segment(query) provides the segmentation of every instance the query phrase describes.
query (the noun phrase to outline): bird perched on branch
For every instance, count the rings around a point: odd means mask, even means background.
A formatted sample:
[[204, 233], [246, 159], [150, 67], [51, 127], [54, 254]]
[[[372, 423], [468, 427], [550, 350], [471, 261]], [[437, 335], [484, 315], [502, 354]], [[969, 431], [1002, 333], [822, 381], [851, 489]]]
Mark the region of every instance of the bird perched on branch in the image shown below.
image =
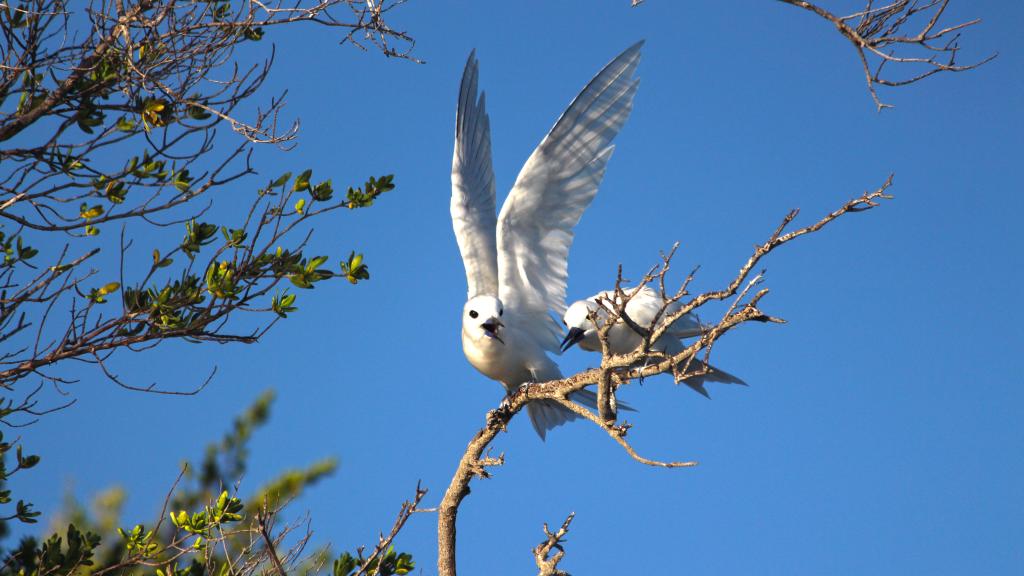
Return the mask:
[[[640, 58], [641, 41], [625, 50], [600, 71], [576, 97], [525, 163], [499, 214], [495, 217], [495, 183], [492, 165], [489, 124], [484, 94], [478, 95], [478, 62], [472, 52], [467, 60], [460, 88], [452, 176], [451, 218], [467, 275], [468, 297], [462, 315], [462, 340], [464, 353], [471, 364], [484, 375], [501, 383], [509, 394], [525, 383], [558, 380], [563, 374], [546, 352], [558, 352], [561, 330], [551, 313], [564, 313], [568, 252], [573, 239], [573, 229], [596, 193], [614, 148], [610, 143], [628, 119], [639, 81], [633, 77]], [[544, 439], [546, 431], [577, 416], [553, 400], [536, 400], [526, 405], [534, 429]], [[594, 394], [586, 390], [574, 394], [572, 399], [594, 405]]]
[[[563, 352], [575, 344], [584, 350], [602, 352], [598, 325], [594, 319], [595, 315], [602, 326], [610, 319], [610, 310], [616, 310], [621, 304], [621, 298], [612, 291], [603, 291], [586, 299], [577, 301], [570, 305], [562, 318], [569, 331], [560, 345]], [[663, 324], [663, 319], [681, 310], [682, 306], [678, 301], [670, 304], [662, 311], [665, 302], [656, 291], [646, 285], [636, 288], [625, 288], [622, 294], [628, 298], [624, 310], [625, 314], [638, 326], [651, 330]], [[684, 351], [687, 346], [680, 339], [700, 336], [704, 328], [695, 314], [688, 313], [676, 320], [660, 338], [653, 342], [650, 349], [672, 356]], [[710, 397], [704, 386], [705, 381], [746, 385], [740, 378], [693, 358], [690, 362], [690, 370], [706, 372], [686, 378], [682, 381], [704, 397]], [[643, 345], [643, 336], [619, 318], [608, 330], [607, 339], [610, 354], [621, 355], [631, 353]], [[599, 299], [603, 300], [604, 306], [599, 303]]]

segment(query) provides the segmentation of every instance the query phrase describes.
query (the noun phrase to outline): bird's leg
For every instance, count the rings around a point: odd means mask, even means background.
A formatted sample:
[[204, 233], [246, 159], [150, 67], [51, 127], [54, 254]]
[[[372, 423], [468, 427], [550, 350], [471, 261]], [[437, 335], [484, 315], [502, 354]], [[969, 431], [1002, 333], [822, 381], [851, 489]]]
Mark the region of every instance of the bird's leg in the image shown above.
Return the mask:
[[511, 393], [507, 393], [502, 400], [499, 405], [498, 410], [505, 411], [509, 410], [511, 406], [511, 401], [512, 395]]
[[520, 394], [527, 394], [531, 382], [524, 382], [514, 389], [506, 389], [506, 393], [499, 406], [498, 410], [508, 411], [511, 407], [511, 402], [514, 397]]

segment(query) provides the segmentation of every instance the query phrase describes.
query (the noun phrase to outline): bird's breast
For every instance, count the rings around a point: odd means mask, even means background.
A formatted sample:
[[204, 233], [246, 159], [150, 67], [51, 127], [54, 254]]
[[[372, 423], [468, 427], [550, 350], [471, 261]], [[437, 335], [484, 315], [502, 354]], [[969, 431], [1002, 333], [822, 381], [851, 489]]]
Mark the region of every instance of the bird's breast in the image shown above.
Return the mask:
[[463, 330], [462, 339], [464, 354], [472, 366], [487, 377], [502, 383], [508, 390], [532, 379], [527, 364], [522, 357], [522, 352], [512, 334], [507, 333], [503, 335], [504, 343], [492, 338], [473, 339]]

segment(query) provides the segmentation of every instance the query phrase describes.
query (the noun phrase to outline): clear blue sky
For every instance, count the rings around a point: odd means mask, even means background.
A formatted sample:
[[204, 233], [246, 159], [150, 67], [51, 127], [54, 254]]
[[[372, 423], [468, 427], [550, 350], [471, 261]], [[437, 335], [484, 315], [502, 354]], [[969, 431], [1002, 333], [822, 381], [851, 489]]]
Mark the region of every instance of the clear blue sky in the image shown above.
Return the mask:
[[[347, 548], [373, 541], [420, 479], [430, 490], [426, 504], [438, 502], [466, 443], [501, 397], [501, 387], [473, 371], [462, 355], [458, 332], [466, 285], [448, 214], [453, 123], [459, 79], [467, 53], [476, 47], [491, 120], [499, 197], [509, 188], [523, 162], [573, 96], [606, 61], [638, 39], [646, 38], [634, 113], [619, 138], [602, 189], [580, 224], [570, 258], [570, 300], [611, 286], [618, 263], [635, 279], [679, 240], [678, 270], [702, 265], [695, 289], [721, 287], [789, 209], [800, 206], [805, 224], [896, 172], [895, 200], [870, 213], [852, 215], [768, 258], [766, 311], [789, 319], [787, 326], [745, 326], [716, 345], [715, 362], [750, 382], [749, 388], [711, 386], [711, 402], [660, 377], [622, 393], [639, 410], [631, 436], [639, 451], [654, 458], [700, 460], [695, 470], [655, 470], [633, 462], [599, 430], [581, 423], [558, 429], [542, 444], [522, 417], [493, 446], [508, 462], [491, 480], [475, 482], [460, 514], [460, 568], [464, 574], [523, 574], [534, 570], [529, 549], [541, 539], [541, 525], [577, 512], [563, 567], [573, 573], [812, 574], [1009, 574], [1024, 571], [1024, 384], [1020, 262], [1024, 135], [1024, 7], [1015, 2], [954, 0], [947, 19], [984, 18], [962, 41], [966, 60], [1000, 51], [998, 60], [976, 72], [936, 77], [915, 86], [881, 93], [896, 109], [875, 113], [853, 50], [826, 22], [778, 2], [729, 3], [652, 0], [633, 10], [627, 0], [480, 3], [415, 0], [393, 12], [393, 25], [410, 30], [423, 66], [338, 47], [328, 31], [310, 28], [268, 32], [280, 51], [267, 93], [289, 86], [288, 111], [304, 119], [301, 145], [289, 154], [260, 153], [263, 176], [306, 165], [338, 184], [393, 171], [399, 188], [369, 210], [342, 215], [317, 229], [316, 243], [337, 253], [364, 250], [374, 278], [354, 288], [341, 283], [300, 294], [300, 312], [254, 347], [175, 346], [154, 354], [121, 357], [116, 369], [137, 383], [189, 387], [219, 364], [216, 381], [197, 398], [166, 398], [126, 392], [90, 372], [71, 391], [79, 404], [21, 432], [27, 447], [45, 456], [38, 469], [14, 482], [16, 493], [51, 513], [68, 485], [82, 498], [119, 481], [130, 490], [126, 523], [151, 522], [182, 460], [198, 458], [206, 441], [220, 436], [231, 416], [268, 387], [279, 391], [273, 421], [257, 435], [245, 492], [285, 466], [303, 466], [324, 455], [339, 455], [341, 470], [290, 509], [295, 517], [310, 508], [316, 540]], [[428, 575], [435, 572], [435, 515], [413, 517], [400, 541]], [[576, 349], [558, 360], [567, 374], [598, 361]], [[188, 429], [174, 426], [171, 416], [183, 410], [195, 415]], [[256, 182], [236, 191], [247, 199]]]

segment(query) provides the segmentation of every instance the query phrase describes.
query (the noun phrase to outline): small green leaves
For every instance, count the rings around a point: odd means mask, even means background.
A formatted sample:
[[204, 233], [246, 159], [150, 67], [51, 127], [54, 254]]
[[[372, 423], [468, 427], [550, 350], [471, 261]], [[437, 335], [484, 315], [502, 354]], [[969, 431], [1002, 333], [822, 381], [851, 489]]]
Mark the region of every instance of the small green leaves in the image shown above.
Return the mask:
[[330, 179], [315, 185], [310, 192], [314, 200], [323, 202], [331, 199], [333, 195], [333, 187]]
[[106, 183], [103, 192], [104, 196], [111, 202], [115, 204], [120, 204], [124, 202], [127, 192], [124, 182], [117, 180], [111, 180]]
[[346, 206], [350, 209], [362, 208], [371, 206], [376, 198], [381, 194], [394, 189], [393, 179], [393, 175], [387, 175], [376, 179], [371, 176], [362, 188], [349, 188], [346, 197]]
[[305, 198], [301, 198], [295, 203], [294, 208], [297, 214], [303, 215], [306, 202]]
[[217, 231], [217, 227], [215, 224], [203, 223], [196, 223], [195, 219], [191, 219], [186, 225], [186, 234], [180, 246], [187, 256], [191, 259], [199, 252], [202, 246], [210, 243], [213, 239]]
[[96, 109], [91, 101], [85, 100], [79, 106], [75, 115], [75, 119], [79, 129], [88, 134], [93, 134], [94, 128], [103, 124], [105, 120], [105, 114], [101, 111]]
[[118, 131], [125, 132], [131, 132], [135, 130], [137, 125], [137, 121], [133, 120], [126, 116], [123, 116], [116, 121], [115, 127]]
[[23, 244], [22, 236], [18, 234], [7, 236], [0, 230], [0, 251], [3, 255], [3, 268], [11, 267], [20, 261], [26, 261], [38, 254], [38, 250], [29, 246]]
[[147, 150], [141, 159], [134, 157], [130, 161], [126, 171], [139, 178], [146, 179], [151, 179], [162, 182], [167, 178], [168, 172], [165, 168], [166, 162], [162, 160], [153, 159]]
[[245, 27], [243, 30], [243, 35], [245, 39], [252, 41], [258, 41], [262, 39], [264, 35], [264, 31], [262, 27]]
[[201, 563], [196, 559], [194, 557], [187, 570], [179, 570], [178, 566], [176, 562], [169, 564], [166, 571], [158, 568], [156, 571], [156, 576], [202, 576], [207, 573], [202, 563]]
[[196, 120], [206, 120], [213, 115], [203, 107], [195, 104], [194, 104], [187, 107], [186, 112], [189, 118]]
[[193, 179], [186, 168], [181, 170], [173, 173], [171, 179], [172, 184], [182, 193], [188, 193]]
[[121, 286], [118, 282], [111, 282], [99, 288], [95, 288], [90, 291], [88, 296], [91, 301], [95, 303], [106, 303], [106, 296], [115, 291]]
[[104, 210], [103, 206], [97, 204], [90, 207], [87, 203], [82, 203], [80, 206], [80, 212], [79, 216], [83, 219], [88, 220], [100, 217], [104, 214]]
[[[184, 510], [170, 514], [171, 521], [177, 527], [189, 533], [208, 539], [213, 536], [212, 530], [226, 524], [242, 520], [241, 512], [244, 506], [240, 499], [228, 495], [227, 491], [223, 491], [214, 506], [205, 506], [203, 510], [190, 515]], [[199, 546], [205, 545], [200, 543]]]
[[328, 260], [328, 256], [318, 256], [311, 259], [307, 262], [304, 258], [298, 265], [293, 267], [293, 271], [288, 277], [291, 282], [297, 287], [307, 289], [312, 288], [314, 283], [332, 277], [333, 273], [327, 270], [320, 270], [319, 267]]
[[173, 259], [169, 258], [161, 258], [161, 252], [157, 249], [153, 249], [153, 268], [163, 268], [168, 266], [173, 263]]
[[167, 125], [171, 120], [173, 116], [173, 110], [170, 104], [165, 100], [158, 98], [147, 98], [142, 101], [137, 110], [142, 120], [144, 130], [148, 132], [153, 127], [159, 127]]
[[285, 293], [283, 296], [279, 294], [273, 297], [271, 307], [274, 312], [281, 318], [286, 318], [288, 313], [297, 311], [297, 307], [292, 305], [295, 301], [296, 297], [294, 294], [289, 294]]
[[247, 232], [243, 229], [232, 229], [222, 226], [221, 229], [221, 233], [225, 240], [228, 247], [236, 248], [241, 247], [248, 237]]
[[207, 291], [216, 298], [233, 299], [238, 296], [240, 289], [237, 281], [235, 264], [227, 261], [221, 261], [219, 264], [211, 263], [207, 270], [205, 277]]
[[2, 7], [5, 16], [11, 29], [16, 29], [24, 28], [27, 24], [27, 20], [26, 15], [31, 13], [28, 10], [16, 9], [12, 12], [10, 8], [6, 4]]
[[356, 254], [353, 250], [347, 262], [343, 261], [341, 264], [341, 275], [345, 277], [350, 283], [355, 284], [360, 280], [366, 280], [370, 278], [368, 268], [363, 262], [363, 254]]
[[291, 172], [286, 172], [274, 181], [269, 184], [268, 188], [275, 188], [284, 186], [288, 181], [291, 177]]
[[50, 162], [52, 166], [59, 167], [60, 171], [67, 175], [74, 170], [84, 167], [84, 164], [74, 154], [73, 148], [69, 146], [64, 148], [63, 153], [60, 146], [55, 146], [51, 149], [50, 156]]
[[193, 274], [183, 273], [181, 279], [168, 283], [161, 287], [127, 287], [123, 289], [123, 299], [126, 310], [143, 326], [148, 325], [158, 330], [180, 329], [189, 325], [197, 320], [201, 313], [196, 308], [205, 301], [205, 290], [199, 277]]
[[18, 445], [16, 449], [16, 459], [18, 468], [23, 469], [28, 469], [37, 465], [40, 460], [39, 455], [32, 455], [24, 456], [22, 450], [22, 446]]
[[16, 506], [15, 518], [23, 523], [32, 524], [37, 522], [36, 518], [42, 513], [32, 510], [32, 504], [24, 502], [23, 500], [19, 500]]
[[410, 553], [397, 553], [392, 546], [382, 555], [370, 560], [363, 558], [361, 552], [357, 558], [346, 552], [334, 561], [332, 568], [332, 576], [350, 576], [360, 568], [362, 573], [371, 574], [376, 574], [380, 576], [403, 576], [415, 569], [415, 564]]
[[143, 525], [136, 525], [129, 533], [119, 527], [117, 531], [125, 541], [125, 546], [127, 551], [132, 554], [138, 554], [144, 559], [148, 559], [154, 557], [160, 547], [158, 543], [151, 541], [154, 534], [152, 530], [146, 532]]
[[[29, 565], [32, 569], [30, 573], [35, 575], [52, 574], [73, 574], [86, 571], [80, 567], [93, 565], [92, 557], [101, 540], [99, 535], [89, 532], [83, 533], [76, 528], [74, 524], [69, 524], [66, 534], [67, 540], [67, 547], [66, 552], [62, 546], [62, 536], [54, 534], [48, 538], [34, 554], [34, 558]], [[25, 574], [27, 570], [20, 570], [16, 573]]]
[[359, 566], [357, 560], [347, 552], [344, 552], [340, 557], [333, 562], [332, 576], [350, 576]]

